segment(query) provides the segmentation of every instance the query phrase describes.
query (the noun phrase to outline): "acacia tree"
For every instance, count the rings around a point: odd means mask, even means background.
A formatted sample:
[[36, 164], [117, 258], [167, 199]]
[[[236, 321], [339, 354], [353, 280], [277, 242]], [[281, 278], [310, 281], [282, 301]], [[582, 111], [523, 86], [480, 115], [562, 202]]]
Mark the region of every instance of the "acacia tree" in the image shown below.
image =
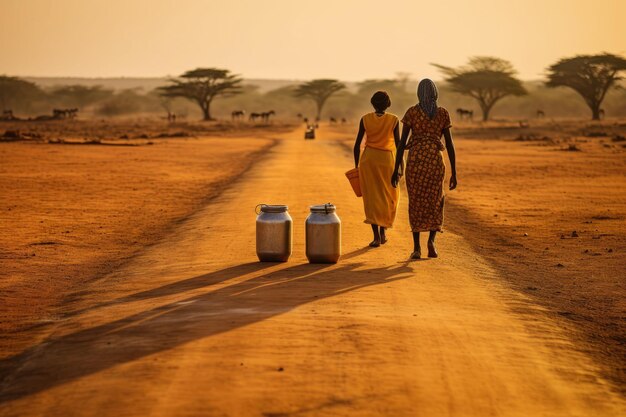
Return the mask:
[[211, 117], [210, 110], [211, 104], [214, 99], [219, 96], [226, 97], [232, 96], [240, 93], [242, 79], [236, 75], [230, 74], [229, 70], [213, 68], [196, 68], [198, 69], [188, 71], [181, 75], [179, 79], [170, 79], [171, 84], [167, 86], [159, 87], [159, 94], [165, 97], [182, 97], [195, 102], [201, 108], [204, 121], [215, 120]]
[[626, 70], [626, 59], [616, 55], [605, 53], [597, 55], [580, 55], [569, 58], [563, 58], [548, 68], [548, 80], [545, 86], [552, 87], [564, 86], [571, 88], [581, 95], [591, 111], [593, 120], [599, 120], [601, 105], [609, 89], [622, 79], [619, 73]]
[[316, 103], [317, 109], [317, 114], [316, 118], [319, 120], [321, 116], [322, 109], [328, 98], [339, 91], [343, 90], [346, 88], [345, 84], [333, 79], [317, 79], [299, 85], [295, 89], [293, 94], [297, 97], [302, 97], [311, 99]]
[[29, 81], [24, 80], [17, 77], [5, 76], [0, 76], [0, 109], [3, 110], [28, 109], [33, 101], [45, 98], [45, 93], [35, 84]]
[[500, 58], [485, 56], [477, 56], [469, 59], [468, 65], [457, 68], [453, 68], [437, 64], [432, 64], [444, 73], [445, 81], [449, 83], [453, 91], [469, 96], [477, 100], [483, 115], [483, 121], [487, 121], [491, 110], [498, 101], [507, 96], [519, 96], [527, 94], [520, 80], [515, 77], [516, 72], [511, 63]]

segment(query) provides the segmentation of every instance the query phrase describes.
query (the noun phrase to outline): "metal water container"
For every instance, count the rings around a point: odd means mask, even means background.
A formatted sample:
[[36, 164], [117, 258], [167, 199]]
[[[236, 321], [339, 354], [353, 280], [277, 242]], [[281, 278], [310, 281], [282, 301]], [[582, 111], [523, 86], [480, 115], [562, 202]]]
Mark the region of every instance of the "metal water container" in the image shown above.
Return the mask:
[[315, 128], [309, 127], [308, 126], [305, 132], [304, 139], [311, 140], [311, 139], [315, 139]]
[[292, 219], [288, 212], [288, 206], [284, 205], [271, 205], [261, 204], [257, 206], [256, 233], [256, 250], [259, 260], [263, 262], [286, 262], [292, 253]]
[[336, 213], [336, 207], [329, 203], [322, 205], [315, 205], [310, 207], [310, 213], [306, 220], [306, 256], [310, 263], [336, 263], [339, 259], [341, 255], [341, 221]]

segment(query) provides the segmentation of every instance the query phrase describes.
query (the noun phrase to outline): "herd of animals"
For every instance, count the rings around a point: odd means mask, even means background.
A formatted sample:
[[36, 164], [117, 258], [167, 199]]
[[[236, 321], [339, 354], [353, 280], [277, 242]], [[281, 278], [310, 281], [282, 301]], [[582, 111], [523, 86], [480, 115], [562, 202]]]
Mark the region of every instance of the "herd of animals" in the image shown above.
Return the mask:
[[[473, 120], [473, 110], [471, 110], [460, 108], [456, 108], [456, 112], [460, 120], [466, 119], [469, 120]], [[537, 119], [541, 119], [546, 117], [546, 114], [543, 110], [539, 109], [536, 112], [536, 117]], [[601, 108], [599, 112], [600, 114], [600, 118], [603, 119], [605, 115], [605, 111]], [[521, 123], [524, 121], [520, 122]]]
[[[270, 117], [275, 115], [277, 113], [273, 110], [266, 112], [254, 112], [250, 113], [248, 117], [248, 121], [253, 122], [260, 121], [264, 123], [269, 123]], [[246, 119], [246, 110], [235, 110], [231, 112], [231, 121], [242, 121]], [[343, 124], [347, 123], [347, 119], [344, 117], [339, 119], [335, 117], [329, 117], [329, 124], [336, 124], [340, 123]], [[298, 118], [308, 125], [309, 125], [309, 118], [300, 113], [295, 116]], [[320, 120], [318, 117], [315, 121], [317, 125]]]
[[52, 120], [75, 119], [78, 114], [78, 108], [72, 108], [70, 109], [53, 109], [51, 115], [43, 115], [37, 116], [33, 118], [22, 119], [15, 116], [12, 110], [3, 110], [2, 114], [0, 117], [0, 121], [18, 121], [22, 120], [31, 121], [47, 121]]
[[[269, 123], [270, 117], [276, 114], [274, 110], [271, 110], [267, 112], [254, 112], [250, 113], [248, 120], [252, 122], [256, 122], [258, 120], [264, 123]], [[234, 110], [231, 114], [232, 121], [236, 121], [245, 120], [245, 116], [246, 114], [245, 110]]]
[[[42, 115], [31, 118], [24, 119], [16, 117], [12, 110], [3, 110], [0, 121], [18, 121], [23, 120], [30, 121], [73, 120], [78, 116], [78, 108], [72, 108], [70, 109], [53, 109], [51, 115]], [[269, 123], [272, 116], [277, 115], [273, 109], [266, 112], [253, 112], [249, 114], [248, 121], [255, 122]], [[473, 120], [474, 112], [470, 109], [457, 108], [456, 113], [460, 120]], [[244, 121], [246, 118], [246, 110], [234, 110], [231, 113], [231, 121]], [[300, 113], [295, 115], [304, 122], [308, 127], [313, 126], [317, 127], [320, 119], [316, 117], [315, 124], [309, 124], [309, 118]], [[339, 118], [333, 116], [329, 117], [329, 124], [346, 124], [347, 120], [345, 117]], [[177, 119], [176, 115], [168, 111], [167, 121], [171, 123], [175, 123]], [[541, 119], [546, 117], [546, 113], [539, 108], [536, 112], [536, 118]], [[519, 121], [520, 127], [528, 127], [528, 120]], [[600, 118], [604, 119], [605, 113], [604, 109], [599, 109]]]
[[[260, 121], [264, 123], [268, 123], [270, 121], [270, 117], [275, 115], [276, 113], [273, 109], [267, 112], [263, 112], [259, 113], [255, 112], [250, 113], [248, 117], [248, 121], [253, 122]], [[235, 110], [231, 112], [231, 121], [241, 121], [245, 120], [246, 116], [246, 110]], [[335, 117], [329, 117], [329, 124], [336, 124], [340, 123], [343, 124], [347, 123], [347, 119], [343, 117], [339, 119]], [[300, 113], [295, 116], [308, 125], [310, 120], [309, 118]], [[317, 125], [321, 119], [317, 118], [316, 117], [315, 121]]]

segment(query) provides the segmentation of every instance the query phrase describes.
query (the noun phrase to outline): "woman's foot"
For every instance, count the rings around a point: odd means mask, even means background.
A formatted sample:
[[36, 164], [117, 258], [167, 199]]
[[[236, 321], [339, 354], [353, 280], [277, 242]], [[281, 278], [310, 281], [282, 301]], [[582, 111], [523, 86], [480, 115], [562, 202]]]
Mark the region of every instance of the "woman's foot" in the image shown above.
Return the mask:
[[421, 259], [421, 250], [418, 246], [411, 255], [411, 259]]
[[386, 235], [385, 232], [385, 228], [381, 226], [380, 229], [379, 236], [380, 234], [380, 242], [381, 244], [385, 244], [387, 241]]
[[428, 257], [431, 258], [436, 258], [438, 257], [438, 253], [435, 246], [434, 241], [430, 241], [429, 239], [428, 244]]
[[381, 237], [384, 238], [384, 228], [382, 234], [381, 231], [382, 228], [379, 229], [379, 225], [373, 224], [370, 226], [372, 227], [373, 235], [373, 241], [368, 245], [371, 247], [379, 247], [381, 244]]

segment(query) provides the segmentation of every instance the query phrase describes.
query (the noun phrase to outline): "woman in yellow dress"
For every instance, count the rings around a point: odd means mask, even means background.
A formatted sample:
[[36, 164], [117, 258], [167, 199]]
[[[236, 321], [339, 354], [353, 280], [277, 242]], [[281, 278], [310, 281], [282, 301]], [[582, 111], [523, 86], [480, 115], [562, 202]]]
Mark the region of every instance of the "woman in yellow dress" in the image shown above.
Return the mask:
[[[398, 117], [385, 111], [392, 104], [387, 92], [379, 91], [371, 97], [371, 103], [375, 111], [364, 115], [360, 121], [359, 128], [354, 147], [355, 166], [359, 168], [359, 175], [365, 214], [365, 223], [371, 225], [374, 237], [369, 246], [377, 247], [387, 242], [385, 230], [392, 227], [395, 219], [399, 198], [399, 190], [390, 184], [389, 179], [394, 171], [396, 146], [399, 142], [399, 122]], [[360, 156], [361, 144], [364, 136], [366, 137], [365, 146], [362, 157]]]
[[[418, 260], [421, 256], [420, 241], [420, 232], [429, 232], [428, 247], [428, 257], [434, 258], [438, 257], [435, 242], [436, 233], [442, 231], [444, 216], [444, 202], [443, 183], [445, 175], [445, 167], [443, 151], [447, 149], [451, 170], [449, 189], [453, 190], [457, 187], [455, 150], [450, 131], [451, 126], [449, 113], [446, 109], [437, 105], [438, 93], [435, 83], [429, 79], [424, 79], [419, 83], [417, 92], [419, 103], [409, 108], [403, 118], [402, 136], [398, 149], [395, 168], [391, 180], [392, 187], [397, 187], [405, 148], [409, 150], [406, 166], [406, 178], [409, 201], [409, 218], [413, 234], [414, 250], [411, 257]], [[445, 139], [445, 147], [441, 140], [443, 135]], [[412, 135], [408, 141], [409, 131]]]

